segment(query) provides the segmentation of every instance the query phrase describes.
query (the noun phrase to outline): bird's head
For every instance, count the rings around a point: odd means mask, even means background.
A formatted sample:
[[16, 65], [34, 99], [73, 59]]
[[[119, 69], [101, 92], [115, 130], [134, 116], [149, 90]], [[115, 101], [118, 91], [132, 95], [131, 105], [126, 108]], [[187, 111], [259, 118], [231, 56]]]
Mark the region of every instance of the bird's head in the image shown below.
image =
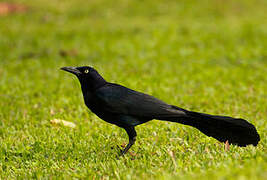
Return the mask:
[[71, 73], [75, 75], [76, 75], [80, 82], [82, 87], [89, 88], [89, 89], [93, 89], [98, 87], [101, 85], [105, 84], [106, 82], [103, 78], [93, 67], [87, 66], [83, 66], [79, 67], [63, 67], [60, 69]]
[[89, 78], [92, 74], [93, 72], [93, 74], [97, 71], [93, 68], [88, 66], [84, 66], [80, 67], [63, 67], [60, 69], [71, 73], [76, 75], [79, 78], [87, 78], [85, 77]]

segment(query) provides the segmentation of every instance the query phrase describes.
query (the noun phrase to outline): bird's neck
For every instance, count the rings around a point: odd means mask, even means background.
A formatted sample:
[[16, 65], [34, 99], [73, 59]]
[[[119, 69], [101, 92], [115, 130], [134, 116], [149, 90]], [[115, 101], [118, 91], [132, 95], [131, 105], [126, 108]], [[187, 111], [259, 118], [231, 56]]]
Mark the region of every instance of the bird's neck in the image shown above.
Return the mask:
[[107, 85], [107, 82], [102, 76], [98, 75], [93, 77], [92, 77], [89, 79], [84, 79], [80, 80], [81, 82], [81, 87], [83, 92], [89, 92], [87, 91], [93, 92], [97, 89], [105, 85], [106, 83]]

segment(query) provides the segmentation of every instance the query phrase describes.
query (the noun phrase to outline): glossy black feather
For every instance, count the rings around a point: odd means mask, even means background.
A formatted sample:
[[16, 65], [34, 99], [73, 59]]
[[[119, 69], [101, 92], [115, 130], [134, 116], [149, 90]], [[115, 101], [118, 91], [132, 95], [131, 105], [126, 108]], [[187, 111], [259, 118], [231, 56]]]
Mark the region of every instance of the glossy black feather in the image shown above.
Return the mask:
[[122, 154], [126, 153], [135, 141], [136, 133], [134, 127], [138, 125], [154, 119], [176, 122], [194, 127], [201, 131], [201, 132], [222, 142], [226, 142], [228, 140], [230, 144], [235, 144], [241, 146], [245, 146], [251, 144], [256, 146], [260, 139], [260, 137], [255, 127], [247, 121], [243, 119], [224, 116], [217, 116], [195, 112], [186, 110], [173, 105], [170, 105], [152, 96], [139, 92], [130, 89], [120, 85], [107, 82], [94, 68], [85, 66], [76, 68], [70, 67], [64, 67], [63, 70], [70, 72], [76, 75], [80, 81], [85, 103], [89, 109], [99, 117], [107, 122], [114, 124], [125, 129], [129, 137], [129, 143], [122, 153]]
[[173, 117], [181, 116], [185, 116], [185, 113], [183, 111], [175, 109], [170, 105], [152, 96], [139, 92], [130, 89], [123, 86], [111, 83], [108, 83], [95, 91], [94, 93], [98, 100], [103, 106], [102, 106], [105, 110], [113, 113], [122, 114], [141, 117], [145, 118], [154, 119], [161, 117], [168, 116], [175, 116]]

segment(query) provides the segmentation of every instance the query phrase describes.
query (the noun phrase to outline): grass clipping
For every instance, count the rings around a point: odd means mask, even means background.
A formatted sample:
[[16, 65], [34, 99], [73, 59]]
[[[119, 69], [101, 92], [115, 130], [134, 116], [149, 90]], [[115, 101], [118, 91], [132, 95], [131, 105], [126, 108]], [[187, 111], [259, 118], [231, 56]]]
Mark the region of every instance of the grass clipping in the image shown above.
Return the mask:
[[54, 125], [62, 125], [68, 127], [73, 128], [77, 127], [75, 126], [77, 125], [71, 122], [59, 119], [54, 119], [50, 120], [50, 123]]

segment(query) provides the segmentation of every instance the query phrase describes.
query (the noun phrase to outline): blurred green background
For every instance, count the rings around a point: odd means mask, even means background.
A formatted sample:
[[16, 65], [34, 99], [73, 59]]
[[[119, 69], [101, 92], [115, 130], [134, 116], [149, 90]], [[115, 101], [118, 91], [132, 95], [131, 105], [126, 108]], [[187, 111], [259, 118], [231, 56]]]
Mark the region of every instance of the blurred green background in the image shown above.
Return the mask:
[[[266, 132], [267, 98], [267, 80], [266, 76], [267, 62], [267, 0], [261, 0], [204, 0], [198, 1], [190, 0], [170, 1], [156, 0], [121, 0], [117, 1], [99, 0], [8, 0], [12, 5], [6, 6], [7, 1], [0, 1], [0, 179], [29, 178], [67, 178], [110, 179], [140, 179], [144, 178], [161, 179], [267, 179]], [[128, 139], [124, 131], [99, 119], [85, 107], [77, 78], [58, 70], [63, 66], [81, 66], [83, 65], [94, 66], [108, 81], [119, 83], [133, 89], [153, 95], [167, 102], [187, 109], [214, 114], [227, 115], [247, 119], [256, 126], [261, 136], [259, 146], [242, 148], [231, 146], [227, 152], [224, 145], [211, 138], [205, 136], [193, 128], [173, 123], [154, 121], [137, 127], [137, 142], [125, 157], [117, 158], [119, 151], [117, 145], [122, 146]], [[76, 123], [77, 127], [73, 129], [68, 127], [52, 125], [49, 121], [56, 118], [62, 119]]]

